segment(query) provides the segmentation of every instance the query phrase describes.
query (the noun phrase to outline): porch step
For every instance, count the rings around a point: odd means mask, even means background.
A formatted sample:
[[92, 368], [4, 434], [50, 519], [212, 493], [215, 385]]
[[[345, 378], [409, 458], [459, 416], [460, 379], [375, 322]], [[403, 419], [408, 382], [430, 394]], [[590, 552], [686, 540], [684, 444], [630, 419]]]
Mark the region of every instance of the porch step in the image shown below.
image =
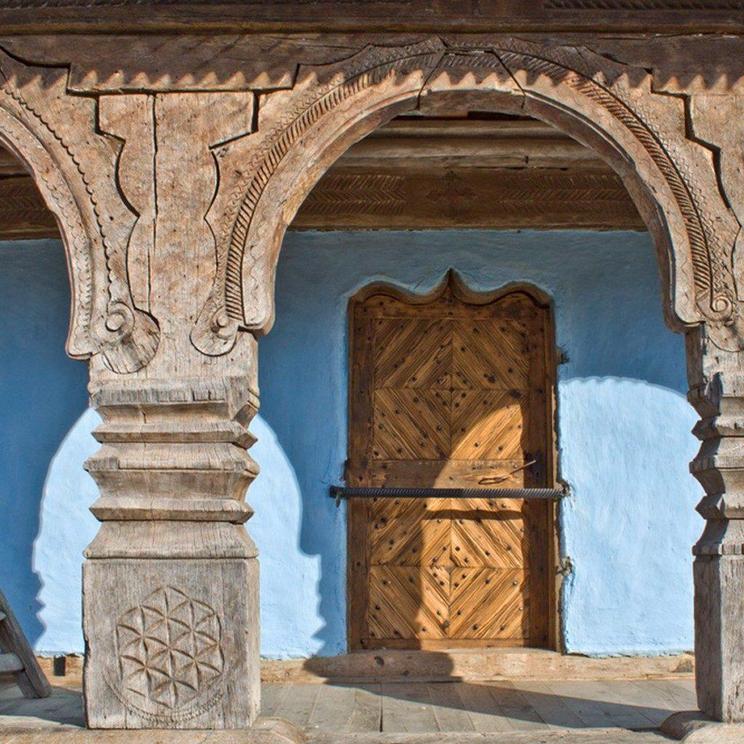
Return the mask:
[[486, 681], [506, 679], [575, 680], [610, 679], [637, 679], [691, 675], [694, 671], [694, 656], [690, 654], [652, 657], [617, 657], [597, 658], [574, 655], [565, 655], [541, 649], [457, 649], [446, 651], [390, 650], [361, 651], [333, 657], [318, 657], [302, 660], [273, 661], [265, 659], [262, 663], [262, 682], [322, 682], [328, 680], [348, 682], [382, 681], [437, 682], [457, 680], [470, 681]]

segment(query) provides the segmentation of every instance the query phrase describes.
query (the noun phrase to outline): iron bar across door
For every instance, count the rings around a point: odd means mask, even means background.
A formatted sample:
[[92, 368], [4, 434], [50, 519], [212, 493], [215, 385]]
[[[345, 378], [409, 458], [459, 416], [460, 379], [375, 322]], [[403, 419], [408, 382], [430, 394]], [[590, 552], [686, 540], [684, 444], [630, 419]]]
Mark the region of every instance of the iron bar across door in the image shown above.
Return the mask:
[[430, 498], [489, 499], [494, 498], [517, 499], [558, 500], [566, 496], [566, 491], [557, 489], [543, 488], [441, 488], [434, 487], [424, 488], [392, 487], [352, 487], [330, 486], [330, 496], [338, 501], [350, 498]]

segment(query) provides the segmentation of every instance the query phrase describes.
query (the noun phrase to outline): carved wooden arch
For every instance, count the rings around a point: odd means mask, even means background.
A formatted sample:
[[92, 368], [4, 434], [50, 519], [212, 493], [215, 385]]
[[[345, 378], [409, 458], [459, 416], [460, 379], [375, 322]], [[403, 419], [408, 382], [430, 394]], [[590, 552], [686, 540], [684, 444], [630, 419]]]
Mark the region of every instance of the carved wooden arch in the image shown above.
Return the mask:
[[28, 168], [46, 205], [56, 218], [66, 254], [71, 288], [71, 312], [66, 350], [73, 358], [88, 358], [99, 353], [105, 366], [117, 373], [130, 373], [142, 368], [152, 359], [158, 346], [159, 330], [154, 318], [134, 305], [127, 277], [125, 234], [129, 234], [136, 219], [116, 192], [115, 168], [120, 144], [97, 132], [94, 101], [66, 96], [64, 68], [30, 66], [18, 61], [0, 49], [0, 143], [14, 154]]
[[450, 45], [438, 38], [405, 47], [367, 47], [349, 59], [333, 65], [300, 69], [294, 88], [265, 96], [260, 103], [258, 133], [222, 147], [215, 154], [220, 170], [220, 188], [208, 216], [217, 236], [217, 271], [211, 295], [192, 332], [192, 342], [206, 354], [219, 355], [231, 350], [239, 330], [266, 333], [273, 323], [273, 285], [276, 264], [285, 229], [317, 180], [350, 145], [399, 113], [416, 109], [426, 112], [454, 104], [464, 109], [522, 111], [557, 126], [601, 154], [620, 175], [654, 236], [665, 281], [665, 311], [672, 325], [687, 326], [705, 322], [711, 339], [723, 349], [738, 349], [743, 345], [732, 248], [741, 227], [719, 192], [712, 150], [687, 136], [684, 100], [652, 91], [649, 72], [616, 63], [583, 48], [541, 45], [509, 38], [480, 43]]
[[95, 296], [90, 245], [86, 237], [81, 215], [66, 181], [39, 140], [19, 121], [0, 105], [0, 142], [16, 156], [28, 168], [46, 204], [57, 220], [65, 250], [71, 287], [71, 311], [66, 350], [71, 357], [81, 359], [90, 357], [94, 349], [94, 343], [91, 337], [92, 306]]

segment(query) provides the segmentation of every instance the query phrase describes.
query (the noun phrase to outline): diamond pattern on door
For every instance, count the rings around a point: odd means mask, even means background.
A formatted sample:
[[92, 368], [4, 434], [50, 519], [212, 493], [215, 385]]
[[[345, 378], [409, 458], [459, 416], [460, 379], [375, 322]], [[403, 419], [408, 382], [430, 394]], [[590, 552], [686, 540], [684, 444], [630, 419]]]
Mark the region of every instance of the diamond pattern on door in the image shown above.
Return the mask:
[[[546, 485], [544, 471], [531, 470], [534, 460], [546, 461], [549, 439], [546, 358], [547, 309], [521, 290], [482, 303], [464, 299], [451, 282], [436, 298], [412, 303], [395, 295], [373, 294], [353, 306], [350, 455], [347, 482], [394, 487], [476, 487], [484, 476], [505, 487]], [[547, 639], [548, 504], [511, 499], [384, 498], [350, 503], [350, 590], [352, 645], [444, 648], [453, 643], [483, 645], [544, 645]]]
[[489, 460], [512, 460], [521, 458], [526, 447], [524, 440], [527, 414], [528, 396], [525, 392], [513, 390], [457, 390], [452, 392], [452, 409], [450, 421], [451, 441], [450, 457], [454, 459]]
[[451, 344], [451, 324], [446, 320], [407, 318], [385, 318], [377, 319], [374, 326], [375, 362], [375, 386], [382, 388], [436, 388], [449, 390], [451, 386], [452, 351]]
[[527, 621], [529, 594], [528, 574], [518, 569], [458, 568], [451, 571], [451, 591], [449, 599], [450, 619], [449, 636], [465, 639], [521, 639], [529, 632]]
[[371, 565], [391, 564], [409, 566], [425, 566], [450, 565], [450, 499], [376, 499], [371, 505], [370, 511], [372, 516], [369, 535]]
[[369, 621], [369, 631], [372, 638], [385, 639], [445, 639], [447, 635], [447, 624], [450, 587], [450, 576], [447, 568], [420, 566], [387, 566], [372, 566], [370, 570]]
[[471, 567], [482, 566], [487, 567], [516, 569], [525, 565], [527, 548], [524, 521], [521, 510], [523, 502], [516, 500], [503, 501], [502, 504], [509, 504], [508, 508], [496, 506], [494, 500], [480, 499], [458, 500], [453, 508], [450, 533], [451, 563], [459, 567]]
[[529, 357], [527, 353], [527, 327], [522, 323], [510, 320], [488, 319], [479, 318], [472, 321], [464, 320], [456, 324], [453, 334], [452, 370], [453, 388], [487, 389], [491, 388], [524, 390], [529, 389]]
[[450, 417], [451, 395], [449, 391], [414, 389], [377, 389], [374, 394], [374, 430], [372, 448], [373, 459], [402, 460], [437, 460], [446, 458], [450, 449]]

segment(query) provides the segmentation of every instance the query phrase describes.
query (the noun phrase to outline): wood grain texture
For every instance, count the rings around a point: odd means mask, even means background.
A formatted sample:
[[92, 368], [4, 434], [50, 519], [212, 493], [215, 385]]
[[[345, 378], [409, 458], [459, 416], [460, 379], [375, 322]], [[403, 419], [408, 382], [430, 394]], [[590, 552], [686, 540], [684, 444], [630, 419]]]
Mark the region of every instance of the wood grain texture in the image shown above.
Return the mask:
[[519, 0], [466, 0], [455, 5], [445, 0], [414, 0], [351, 2], [346, 0], [247, 2], [227, 0], [211, 3], [172, 2], [166, 0], [68, 0], [59, 3], [42, 0], [8, 1], [0, 4], [0, 19], [8, 33], [83, 31], [126, 31], [131, 32], [219, 30], [233, 33], [237, 31], [384, 31], [429, 32], [433, 30], [482, 32], [527, 31], [541, 32], [573, 30], [595, 32], [734, 31], [742, 28], [744, 9], [739, 1], [679, 2], [638, 1], [586, 2], [570, 0], [524, 3]]
[[[619, 177], [592, 151], [553, 128], [528, 118], [480, 120], [424, 119], [419, 121], [398, 118], [350, 148], [318, 183], [303, 204], [290, 229], [430, 228], [467, 227], [515, 228], [526, 227], [545, 229], [560, 227], [610, 229], [644, 229], [644, 224]], [[22, 164], [9, 152], [0, 148], [0, 238], [58, 237], [60, 230]], [[131, 249], [143, 251], [149, 241], [146, 230], [152, 231], [152, 181], [126, 168], [128, 196], [134, 201], [140, 215]], [[119, 103], [119, 111], [109, 99], [104, 109], [113, 129], [144, 146], [152, 148], [151, 133], [142, 129], [145, 118], [118, 120], [129, 109]], [[152, 106], [144, 95], [139, 97], [142, 107]], [[476, 193], [480, 198], [461, 198]]]
[[[234, 615], [231, 594], [212, 596], [226, 581], [221, 561], [234, 561], [233, 581], [255, 587], [255, 550], [239, 523], [251, 515], [242, 495], [257, 471], [244, 450], [252, 441], [245, 428], [256, 408], [257, 337], [272, 328], [274, 283], [282, 236], [308, 195], [345, 151], [390, 118], [402, 114], [459, 120], [460, 141], [436, 148], [422, 125], [419, 155], [401, 133], [358, 147], [307, 213], [342, 215], [344, 200], [390, 226], [410, 219], [409, 203], [436, 226], [474, 225], [484, 218], [482, 194], [500, 206], [482, 226], [514, 226], [551, 212], [543, 207], [565, 201], [554, 226], [590, 225], [597, 214], [628, 207], [617, 188], [619, 176], [656, 242], [667, 321], [687, 336], [687, 367], [702, 447], [691, 468], [707, 493], [698, 508], [707, 525], [695, 549], [697, 637], [699, 706], [724, 720], [744, 720], [741, 605], [744, 508], [742, 446], [744, 320], [741, 145], [742, 41], [738, 34], [703, 33], [743, 27], [737, 4], [700, 2], [691, 11], [654, 2], [594, 2], [532, 7], [514, 0], [474, 1], [463, 11], [446, 2], [364, 3], [194, 4], [180, 17], [178, 4], [42, 2], [0, 4], [0, 141], [21, 160], [60, 227], [71, 279], [70, 356], [90, 360], [94, 404], [102, 414], [101, 449], [88, 464], [103, 493], [93, 510], [104, 525], [88, 551], [86, 636], [91, 650], [87, 705], [93, 721], [150, 725], [108, 694], [111, 620], [138, 607], [158, 588], [207, 602], [223, 620]], [[529, 371], [527, 389], [506, 368], [493, 371], [503, 390], [478, 375], [491, 364], [485, 355], [455, 365], [454, 348], [444, 380], [442, 358], [421, 367], [427, 386], [407, 381], [380, 390], [389, 416], [383, 430], [375, 429], [375, 396], [356, 400], [357, 444], [383, 432], [378, 459], [366, 446], [350, 449], [349, 484], [477, 484], [485, 475], [502, 474], [510, 485], [553, 482], [556, 473], [545, 435], [531, 439], [551, 407], [549, 389]], [[537, 519], [516, 508], [526, 533], [515, 567], [478, 564], [472, 571], [524, 571], [528, 639], [540, 638], [546, 614], [535, 610], [554, 563], [535, 559], [532, 546], [553, 543], [549, 513]], [[560, 138], [523, 141], [464, 133], [462, 118], [493, 111], [542, 119], [585, 144], [579, 149]], [[247, 725], [255, 715], [256, 677], [223, 705], [198, 713], [203, 726]], [[256, 633], [231, 634], [228, 676], [257, 657]], [[451, 310], [436, 318], [450, 328], [488, 318], [488, 303], [462, 297], [471, 315], [459, 316]], [[471, 542], [497, 539], [474, 528], [458, 536], [469, 561], [484, 559]], [[432, 299], [403, 301], [391, 292], [402, 325]], [[450, 405], [449, 433], [422, 431], [420, 418], [444, 414]], [[352, 375], [374, 389], [374, 359], [361, 354]], [[351, 614], [366, 623], [368, 591], [359, 583]], [[512, 399], [505, 414], [479, 429], [483, 411]], [[518, 348], [522, 317], [511, 307], [509, 348]], [[120, 34], [124, 28], [160, 30], [167, 26], [184, 34]], [[366, 317], [358, 330], [374, 349], [375, 325]], [[351, 511], [370, 525], [377, 507], [369, 504]], [[118, 607], [113, 577], [126, 589], [127, 607]], [[573, 163], [567, 182], [556, 166], [562, 157]], [[452, 430], [455, 400], [466, 432]], [[473, 643], [472, 639], [419, 640], [420, 644]], [[213, 564], [198, 575], [185, 570], [198, 560]], [[237, 614], [254, 619], [256, 597]], [[365, 534], [349, 533], [352, 550], [366, 541]], [[60, 29], [118, 33], [54, 35]], [[194, 34], [199, 24], [226, 34]], [[419, 620], [411, 611], [402, 620], [414, 629]], [[160, 711], [157, 725], [179, 724]], [[478, 591], [478, 572], [462, 591]], [[2, 157], [3, 176], [17, 175]], [[371, 572], [358, 555], [350, 565]], [[134, 569], [154, 563], [149, 577]], [[428, 163], [420, 177], [410, 164]], [[596, 167], [605, 160], [618, 176]], [[527, 453], [537, 461], [524, 471]]]
[[420, 163], [416, 172], [398, 173], [389, 162], [367, 166], [368, 170], [346, 169], [342, 160], [311, 191], [289, 229], [385, 229], [470, 227], [475, 228], [543, 228], [644, 229], [644, 223], [617, 174], [607, 171], [583, 170], [580, 163], [566, 163], [567, 170], [490, 168], [484, 165], [470, 168], [442, 167], [435, 163]]
[[[446, 472], [447, 486], [476, 485], [486, 474], [510, 485], [544, 486], [547, 482], [544, 465], [550, 451], [547, 358], [548, 310], [527, 293], [519, 290], [496, 297], [473, 295], [453, 274], [429, 297], [414, 299], [377, 288], [352, 302], [350, 451], [347, 481], [359, 485], [377, 485], [383, 471], [385, 486], [441, 486], [440, 473]], [[350, 567], [351, 641], [361, 647], [432, 647], [468, 643], [479, 644], [548, 645], [549, 605], [546, 565], [550, 556], [549, 506], [517, 500], [395, 499], [376, 498], [350, 509]]]

